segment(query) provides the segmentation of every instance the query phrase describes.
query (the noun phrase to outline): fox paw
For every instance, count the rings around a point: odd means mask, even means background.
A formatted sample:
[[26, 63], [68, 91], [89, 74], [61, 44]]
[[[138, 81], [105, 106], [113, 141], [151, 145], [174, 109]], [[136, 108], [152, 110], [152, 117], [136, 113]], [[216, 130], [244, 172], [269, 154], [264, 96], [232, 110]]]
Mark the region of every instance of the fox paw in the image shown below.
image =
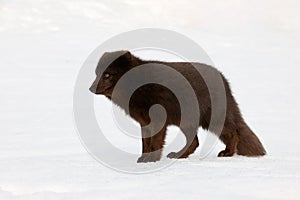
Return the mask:
[[178, 152], [172, 152], [168, 154], [167, 157], [173, 159], [187, 158], [189, 156], [185, 156], [185, 155]]
[[219, 151], [218, 157], [232, 157], [234, 154], [234, 152], [226, 151], [228, 150], [224, 150], [220, 152]]
[[160, 160], [160, 157], [158, 156], [153, 155], [149, 154], [146, 154], [142, 155], [142, 156], [138, 158], [137, 163], [143, 163], [152, 162], [156, 162]]

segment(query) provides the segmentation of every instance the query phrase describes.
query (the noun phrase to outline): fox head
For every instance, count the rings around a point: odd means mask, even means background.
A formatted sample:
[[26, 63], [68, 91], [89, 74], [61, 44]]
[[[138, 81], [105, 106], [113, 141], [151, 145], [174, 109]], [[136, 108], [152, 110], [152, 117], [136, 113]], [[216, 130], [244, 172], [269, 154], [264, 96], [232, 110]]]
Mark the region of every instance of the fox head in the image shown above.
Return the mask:
[[95, 94], [105, 95], [106, 97], [111, 98], [113, 90], [116, 84], [121, 77], [128, 71], [135, 66], [137, 62], [137, 58], [132, 55], [129, 51], [117, 51], [113, 52], [108, 52], [104, 53], [102, 57], [100, 59], [95, 71], [96, 75], [96, 79], [95, 80], [90, 88], [90, 91]]

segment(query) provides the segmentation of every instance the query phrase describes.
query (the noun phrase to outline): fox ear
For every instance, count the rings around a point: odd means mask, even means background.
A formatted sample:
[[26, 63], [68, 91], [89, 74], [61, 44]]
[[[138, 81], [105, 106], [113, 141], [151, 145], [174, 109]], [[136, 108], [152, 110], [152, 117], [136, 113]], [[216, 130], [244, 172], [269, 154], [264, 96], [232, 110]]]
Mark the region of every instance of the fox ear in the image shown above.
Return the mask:
[[124, 67], [125, 66], [131, 68], [137, 65], [136, 64], [137, 61], [135, 56], [130, 53], [132, 52], [130, 52], [126, 50], [127, 51], [123, 51], [123, 53], [121, 57], [119, 58], [121, 58], [120, 61]]
[[129, 62], [131, 62], [133, 58], [132, 54], [128, 51], [124, 51], [124, 54], [122, 56], [124, 59], [125, 60]]

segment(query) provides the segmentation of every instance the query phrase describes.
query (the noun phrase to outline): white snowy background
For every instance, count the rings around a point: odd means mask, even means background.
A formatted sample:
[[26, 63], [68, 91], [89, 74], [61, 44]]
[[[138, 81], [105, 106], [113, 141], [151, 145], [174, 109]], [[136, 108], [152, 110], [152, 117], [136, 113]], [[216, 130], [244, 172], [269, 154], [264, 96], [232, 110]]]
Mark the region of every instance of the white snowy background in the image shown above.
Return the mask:
[[[1, 122], [0, 137], [0, 199], [131, 199], [296, 199], [300, 199], [300, 134], [299, 130], [300, 118], [300, 4], [298, 0], [240, 0], [180, 1], [154, 0], [150, 1], [132, 0], [10, 0], [0, 0], [0, 118]], [[262, 158], [248, 158], [237, 156], [230, 158], [217, 158], [216, 153], [225, 147], [220, 143], [215, 147], [214, 154], [201, 161], [195, 154], [188, 159], [179, 161], [167, 168], [154, 173], [135, 175], [116, 172], [103, 166], [92, 158], [83, 147], [74, 127], [72, 105], [72, 97], [75, 80], [81, 66], [90, 53], [105, 40], [122, 32], [144, 27], [164, 28], [180, 32], [194, 40], [204, 48], [216, 65], [230, 81], [235, 95], [246, 120], [264, 144], [269, 155]], [[110, 102], [100, 97], [95, 97], [102, 109], [97, 114], [108, 125], [106, 130], [112, 133], [110, 126], [114, 126], [110, 114], [105, 108], [110, 107]], [[123, 144], [123, 148], [140, 152], [140, 141], [128, 143], [124, 141], [117, 141]], [[177, 132], [171, 128], [168, 133]], [[199, 135], [204, 133], [199, 129]], [[148, 56], [147, 59], [157, 58]]]

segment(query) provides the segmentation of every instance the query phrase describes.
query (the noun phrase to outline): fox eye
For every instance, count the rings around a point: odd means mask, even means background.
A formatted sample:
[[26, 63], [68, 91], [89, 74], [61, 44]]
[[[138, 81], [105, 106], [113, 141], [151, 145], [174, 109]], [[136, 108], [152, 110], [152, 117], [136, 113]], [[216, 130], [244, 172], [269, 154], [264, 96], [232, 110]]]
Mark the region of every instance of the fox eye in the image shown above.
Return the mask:
[[104, 76], [104, 78], [109, 78], [111, 75], [109, 73], [105, 73]]

